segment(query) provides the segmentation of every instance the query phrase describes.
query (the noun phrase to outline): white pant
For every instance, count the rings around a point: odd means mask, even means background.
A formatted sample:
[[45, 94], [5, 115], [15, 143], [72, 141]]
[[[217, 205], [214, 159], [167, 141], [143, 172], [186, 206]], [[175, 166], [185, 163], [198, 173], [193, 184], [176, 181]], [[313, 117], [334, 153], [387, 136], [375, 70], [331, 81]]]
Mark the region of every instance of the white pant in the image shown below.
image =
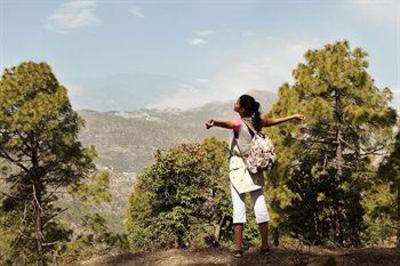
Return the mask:
[[[264, 186], [261, 187], [263, 188], [249, 192], [251, 196], [252, 201], [252, 205], [254, 209], [255, 214], [257, 223], [261, 223], [269, 221], [270, 219], [264, 196]], [[239, 194], [235, 187], [230, 182], [231, 193], [233, 208], [233, 223], [246, 223], [246, 214], [245, 199], [246, 193]]]

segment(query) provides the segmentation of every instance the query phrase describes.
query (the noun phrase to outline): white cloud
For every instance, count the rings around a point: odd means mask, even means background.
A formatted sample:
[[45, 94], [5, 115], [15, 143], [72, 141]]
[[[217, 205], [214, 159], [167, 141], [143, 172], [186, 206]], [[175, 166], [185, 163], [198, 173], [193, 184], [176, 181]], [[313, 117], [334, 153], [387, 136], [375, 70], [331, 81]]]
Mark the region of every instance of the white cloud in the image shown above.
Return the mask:
[[213, 30], [202, 30], [204, 31], [199, 31], [195, 33], [197, 36], [206, 36], [215, 34], [217, 33]]
[[197, 46], [201, 45], [206, 44], [206, 41], [202, 38], [194, 37], [196, 38], [190, 38], [186, 40], [189, 44], [193, 46]]
[[144, 16], [140, 9], [141, 8], [136, 7], [132, 7], [128, 9], [128, 12], [132, 14], [137, 17], [143, 18]]
[[306, 51], [316, 45], [316, 41], [312, 40], [292, 43], [283, 40], [274, 42], [268, 41], [260, 41], [259, 44], [243, 57], [236, 59], [237, 62], [229, 63], [225, 69], [219, 73], [212, 79], [213, 87], [218, 88], [215, 92], [215, 97], [220, 97], [227, 98], [226, 94], [232, 99], [232, 94], [237, 95], [252, 89], [276, 91], [279, 86], [285, 81], [292, 82], [292, 70], [296, 67], [299, 62], [303, 61], [303, 56]]
[[304, 53], [311, 48], [316, 48], [317, 40], [313, 40], [291, 43], [286, 40], [278, 40], [272, 41], [261, 38], [256, 45], [246, 50], [248, 46], [244, 44], [245, 55], [235, 58], [234, 53], [230, 62], [226, 62], [226, 66], [212, 77], [204, 78], [208, 82], [202, 82], [197, 79], [184, 86], [180, 86], [176, 93], [149, 105], [150, 108], [179, 108], [184, 109], [196, 107], [212, 101], [224, 101], [232, 99], [252, 89], [275, 91], [285, 81], [292, 82], [291, 73], [298, 63], [302, 62]]
[[194, 80], [196, 81], [194, 82], [199, 83], [207, 83], [211, 81], [208, 79], [203, 78], [199, 78]]
[[168, 97], [161, 100], [157, 102], [148, 104], [146, 107], [149, 108], [155, 108], [159, 109], [174, 108], [187, 109], [199, 106], [199, 102], [204, 103], [209, 101], [209, 97], [203, 93], [202, 89], [192, 84], [180, 84], [177, 90], [172, 97]]
[[216, 34], [216, 31], [212, 30], [201, 30], [203, 31], [198, 31], [193, 34], [196, 36], [186, 39], [186, 40], [189, 45], [196, 46], [203, 45], [207, 43], [206, 39], [208, 36]]
[[378, 21], [387, 22], [388, 20], [395, 23], [399, 23], [400, 9], [400, 2], [393, 0], [345, 0], [344, 2], [347, 7], [351, 9], [353, 15], [359, 13], [359, 17], [365, 21], [369, 21], [369, 19], [373, 19], [374, 22]]
[[60, 33], [67, 33], [71, 30], [86, 28], [94, 25], [99, 24], [100, 20], [98, 18], [96, 14], [97, 4], [97, 0], [75, 0], [73, 1], [69, 1], [63, 4], [55, 10], [52, 14], [48, 16], [46, 22], [44, 26], [46, 29], [54, 31]]

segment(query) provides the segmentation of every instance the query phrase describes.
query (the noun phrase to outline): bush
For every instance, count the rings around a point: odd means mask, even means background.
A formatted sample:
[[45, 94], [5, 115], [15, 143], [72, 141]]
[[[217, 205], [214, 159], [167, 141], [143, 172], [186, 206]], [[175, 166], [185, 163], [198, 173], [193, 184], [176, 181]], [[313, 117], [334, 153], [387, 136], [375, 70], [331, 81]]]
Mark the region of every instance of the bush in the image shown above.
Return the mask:
[[231, 235], [227, 226], [231, 215], [230, 196], [228, 192], [228, 183], [227, 158], [228, 148], [226, 143], [219, 141], [215, 138], [208, 138], [202, 144], [187, 143], [176, 146], [169, 150], [157, 150], [154, 156], [154, 163], [146, 168], [139, 176], [129, 200], [126, 226], [130, 247], [135, 250], [145, 250], [161, 248], [179, 248], [213, 246], [218, 246]]

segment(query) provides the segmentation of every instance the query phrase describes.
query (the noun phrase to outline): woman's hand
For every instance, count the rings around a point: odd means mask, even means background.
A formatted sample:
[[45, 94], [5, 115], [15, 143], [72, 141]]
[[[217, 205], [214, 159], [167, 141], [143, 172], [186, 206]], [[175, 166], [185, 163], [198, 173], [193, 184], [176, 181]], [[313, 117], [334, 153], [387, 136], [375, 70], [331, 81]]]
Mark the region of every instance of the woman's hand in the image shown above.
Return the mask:
[[207, 121], [206, 124], [205, 123], [207, 129], [212, 128], [210, 127], [214, 126], [214, 121], [215, 120], [211, 119]]
[[293, 117], [295, 119], [298, 121], [300, 121], [305, 120], [305, 116], [301, 114], [294, 114]]
[[220, 120], [211, 119], [207, 121], [206, 124], [205, 123], [207, 129], [211, 128], [212, 127], [218, 127], [230, 129], [233, 129], [234, 125], [234, 124], [233, 120], [224, 121]]

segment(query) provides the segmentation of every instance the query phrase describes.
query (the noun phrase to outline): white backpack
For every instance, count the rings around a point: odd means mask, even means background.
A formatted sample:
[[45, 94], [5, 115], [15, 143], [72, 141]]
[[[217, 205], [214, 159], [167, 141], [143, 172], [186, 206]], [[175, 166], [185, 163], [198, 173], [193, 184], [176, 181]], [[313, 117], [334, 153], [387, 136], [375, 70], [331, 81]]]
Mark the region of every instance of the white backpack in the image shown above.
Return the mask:
[[236, 143], [246, 165], [249, 172], [255, 174], [259, 172], [266, 171], [270, 171], [272, 168], [276, 160], [276, 155], [274, 151], [274, 147], [272, 142], [270, 138], [261, 132], [257, 132], [253, 127], [253, 126], [242, 119], [242, 120], [254, 134], [250, 144], [250, 151], [247, 157], [244, 157], [235, 138]]

